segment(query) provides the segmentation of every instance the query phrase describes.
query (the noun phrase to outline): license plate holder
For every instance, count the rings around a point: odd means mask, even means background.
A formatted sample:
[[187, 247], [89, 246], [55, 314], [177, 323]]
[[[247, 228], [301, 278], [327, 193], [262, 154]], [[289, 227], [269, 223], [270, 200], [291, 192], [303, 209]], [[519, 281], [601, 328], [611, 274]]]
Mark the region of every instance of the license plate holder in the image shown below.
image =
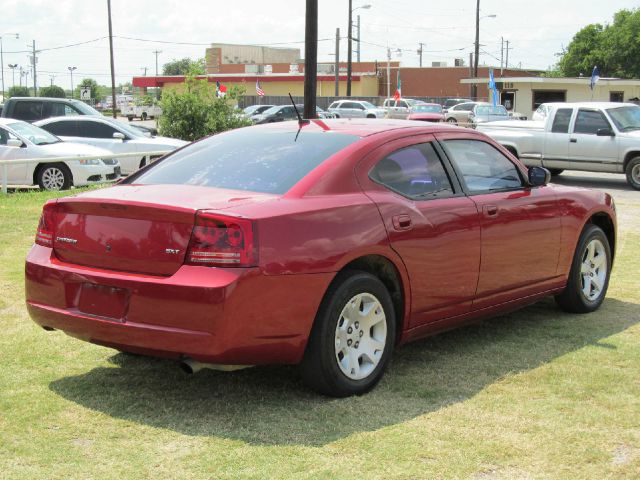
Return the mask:
[[128, 305], [129, 291], [126, 289], [109, 286], [86, 283], [82, 285], [78, 307], [78, 311], [88, 314], [107, 318], [116, 321], [123, 322], [126, 311]]

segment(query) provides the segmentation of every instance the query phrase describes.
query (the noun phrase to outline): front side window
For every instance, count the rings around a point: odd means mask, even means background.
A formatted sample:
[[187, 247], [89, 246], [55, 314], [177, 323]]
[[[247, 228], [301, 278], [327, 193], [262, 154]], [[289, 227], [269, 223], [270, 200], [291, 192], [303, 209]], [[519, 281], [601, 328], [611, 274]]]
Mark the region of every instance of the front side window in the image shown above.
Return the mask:
[[568, 133], [570, 121], [572, 116], [573, 109], [558, 109], [555, 115], [552, 126], [552, 133]]
[[596, 135], [599, 129], [610, 129], [610, 125], [602, 113], [602, 112], [595, 110], [590, 110], [580, 109], [578, 112], [574, 129], [574, 133], [579, 134], [587, 134]]
[[460, 172], [469, 191], [473, 193], [487, 193], [495, 191], [515, 189], [523, 187], [523, 182], [518, 169], [510, 160], [490, 144], [476, 140], [459, 140], [448, 140], [444, 142], [452, 161]]
[[450, 195], [454, 193], [448, 176], [439, 157], [431, 143], [425, 143], [400, 149], [387, 156], [377, 163], [370, 173], [370, 179], [404, 196], [414, 199], [427, 199]]

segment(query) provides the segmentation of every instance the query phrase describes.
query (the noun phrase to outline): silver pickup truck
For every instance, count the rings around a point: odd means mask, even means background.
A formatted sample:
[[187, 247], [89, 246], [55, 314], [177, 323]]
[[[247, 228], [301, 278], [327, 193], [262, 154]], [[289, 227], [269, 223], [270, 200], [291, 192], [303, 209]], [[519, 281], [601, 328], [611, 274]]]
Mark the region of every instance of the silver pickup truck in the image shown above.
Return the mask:
[[640, 107], [629, 103], [586, 102], [582, 103], [548, 103], [546, 118], [542, 120], [524, 121], [501, 121], [478, 125], [477, 129], [490, 136], [504, 146], [529, 166], [542, 166], [548, 168], [552, 174], [559, 174], [564, 170], [575, 170], [599, 172], [625, 173], [628, 183], [635, 189], [640, 190]]

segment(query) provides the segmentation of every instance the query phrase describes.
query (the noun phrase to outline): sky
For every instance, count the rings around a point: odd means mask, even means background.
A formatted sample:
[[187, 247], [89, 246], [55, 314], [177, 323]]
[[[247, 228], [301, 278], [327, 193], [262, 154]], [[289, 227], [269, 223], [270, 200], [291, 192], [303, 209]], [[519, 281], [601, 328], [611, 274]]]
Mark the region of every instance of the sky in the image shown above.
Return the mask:
[[[304, 51], [305, 0], [247, 0], [225, 1], [201, 0], [112, 0], [116, 84], [131, 81], [133, 76], [155, 75], [157, 50], [159, 72], [165, 62], [187, 56], [195, 59], [204, 56], [206, 46], [211, 43], [256, 44], [300, 48], [302, 58]], [[71, 80], [68, 67], [74, 67], [74, 85], [83, 78], [93, 78], [101, 84], [110, 84], [107, 9], [107, 0], [1, 0], [0, 33], [4, 55], [3, 69], [6, 89], [13, 85], [12, 71], [6, 65], [14, 64], [29, 68], [28, 52], [34, 39], [38, 52], [37, 75], [39, 88], [52, 83], [69, 89]], [[418, 66], [418, 43], [423, 42], [423, 66], [438, 61], [452, 65], [456, 57], [464, 58], [467, 65], [474, 44], [475, 0], [353, 0], [354, 16], [361, 16], [362, 60], [386, 62], [387, 46], [392, 50], [392, 60], [399, 60], [402, 66]], [[574, 34], [588, 23], [610, 23], [616, 10], [638, 7], [637, 0], [610, 0], [606, 2], [574, 0], [481, 0], [480, 64], [500, 66], [501, 38], [509, 41], [509, 65], [530, 69], [546, 69], [557, 62], [557, 54], [570, 42]], [[318, 37], [318, 61], [333, 62], [336, 28], [341, 28], [341, 61], [346, 59], [348, 0], [319, 0]], [[16, 70], [15, 83], [19, 85], [19, 76]], [[24, 81], [34, 82], [30, 74]], [[370, 4], [368, 9], [358, 8]]]

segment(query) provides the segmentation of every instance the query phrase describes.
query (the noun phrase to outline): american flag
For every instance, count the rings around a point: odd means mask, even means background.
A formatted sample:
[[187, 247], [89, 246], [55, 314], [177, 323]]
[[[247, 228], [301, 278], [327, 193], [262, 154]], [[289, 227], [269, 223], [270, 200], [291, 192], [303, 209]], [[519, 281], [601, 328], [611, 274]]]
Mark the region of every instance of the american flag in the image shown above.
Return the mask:
[[265, 92], [264, 91], [260, 86], [259, 80], [257, 80], [256, 83], [256, 92], [258, 96], [265, 96]]

